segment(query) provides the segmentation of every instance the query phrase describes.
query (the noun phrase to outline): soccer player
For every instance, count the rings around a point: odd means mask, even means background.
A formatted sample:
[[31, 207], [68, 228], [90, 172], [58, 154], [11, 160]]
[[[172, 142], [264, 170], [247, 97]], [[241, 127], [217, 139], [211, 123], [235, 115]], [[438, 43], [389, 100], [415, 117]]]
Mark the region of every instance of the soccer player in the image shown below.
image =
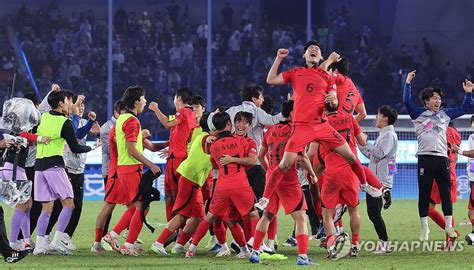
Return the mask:
[[[115, 125], [117, 119], [120, 113], [123, 108], [123, 103], [121, 100], [117, 100], [114, 104], [114, 110], [113, 114], [109, 120], [101, 126], [100, 131], [100, 138], [102, 145], [101, 149], [102, 153], [102, 175], [104, 182], [104, 187], [107, 187], [108, 174], [109, 170], [109, 165], [111, 162], [110, 144], [109, 139], [109, 135], [111, 130]], [[109, 215], [103, 217], [101, 211], [98, 216], [96, 222], [96, 228], [102, 228], [102, 235], [97, 239], [96, 235], [96, 242], [100, 242], [100, 239], [107, 233], [111, 217], [111, 211]], [[101, 218], [105, 218], [105, 223]]]
[[[465, 238], [466, 242], [470, 245], [474, 245], [474, 134], [471, 134], [468, 139], [468, 150], [462, 150], [456, 145], [452, 145], [452, 151], [461, 155], [468, 157], [467, 170], [467, 174], [469, 178], [470, 184], [470, 190], [471, 188], [470, 195], [468, 201], [468, 217], [471, 223], [472, 229], [471, 233], [467, 234]], [[471, 116], [471, 127], [474, 127], [474, 116]]]
[[[328, 257], [332, 259], [336, 259], [346, 254], [338, 254], [335, 248], [335, 230], [333, 218], [337, 204], [347, 205], [350, 217], [350, 225], [352, 234], [350, 254], [353, 258], [359, 255], [360, 227], [360, 218], [358, 210], [359, 196], [359, 184], [352, 170], [349, 169], [349, 164], [339, 155], [333, 151], [326, 145], [322, 144], [320, 151], [325, 164], [324, 179], [321, 185], [321, 202], [324, 228], [326, 235], [327, 243]], [[336, 111], [328, 110], [328, 121], [345, 139], [354, 152], [356, 140], [362, 145], [366, 145], [366, 135], [363, 134], [356, 120], [351, 116], [340, 114]]]
[[[219, 173], [209, 211], [205, 219], [199, 225], [193, 237], [193, 241], [186, 253], [186, 257], [193, 257], [197, 250], [197, 246], [213, 222], [219, 217], [225, 216], [233, 204], [241, 216], [244, 217], [248, 215], [252, 223], [256, 225], [258, 221], [258, 213], [253, 207], [254, 199], [254, 195], [247, 179], [245, 171], [241, 164], [233, 163], [222, 165], [221, 158], [227, 155], [236, 158], [246, 158], [245, 166], [253, 165], [257, 158], [257, 154], [256, 149], [250, 149], [247, 139], [231, 134], [232, 126], [229, 114], [225, 112], [220, 112], [213, 115], [212, 123], [219, 133], [217, 139], [209, 146], [209, 153], [211, 156], [211, 160], [219, 169]], [[244, 236], [242, 231], [238, 238], [237, 242], [242, 242]], [[243, 252], [249, 253], [245, 244], [240, 247]]]
[[[38, 220], [37, 237], [37, 242], [33, 254], [48, 254], [51, 250], [56, 250], [63, 254], [71, 254], [71, 251], [66, 244], [68, 237], [64, 232], [70, 220], [74, 207], [72, 187], [64, 168], [65, 164], [63, 158], [66, 141], [71, 151], [78, 154], [91, 151], [93, 148], [79, 144], [74, 129], [72, 122], [66, 117], [70, 112], [71, 106], [70, 102], [65, 91], [57, 91], [51, 93], [48, 97], [48, 102], [52, 109], [51, 111], [42, 114], [41, 121], [37, 131], [38, 136], [51, 137], [51, 142], [47, 144], [39, 142], [37, 146], [34, 187], [34, 200], [42, 202], [42, 211]], [[48, 224], [53, 208], [54, 200], [61, 199], [62, 209], [58, 219], [57, 230], [50, 245], [49, 246], [45, 237]]]
[[176, 110], [176, 114], [168, 117], [161, 112], [156, 102], [150, 102], [149, 109], [153, 111], [162, 125], [167, 129], [171, 129], [169, 142], [170, 143], [166, 165], [165, 178], [165, 193], [166, 213], [167, 221], [170, 221], [173, 216], [172, 212], [178, 190], [179, 174], [176, 170], [181, 163], [187, 156], [187, 145], [192, 134], [192, 130], [197, 126], [196, 117], [192, 107], [190, 105], [193, 95], [190, 89], [186, 87], [177, 90], [174, 98], [174, 102]]
[[[4, 213], [3, 209], [0, 204], [0, 251], [6, 263], [15, 263], [19, 261], [25, 257], [30, 253], [30, 250], [16, 251], [10, 247], [9, 242], [7, 237], [7, 233], [5, 225]], [[0, 149], [9, 148], [15, 143], [11, 140], [4, 139], [3, 134], [0, 134]]]
[[[253, 252], [249, 260], [253, 263], [260, 263], [260, 255], [259, 251], [268, 228], [269, 224], [277, 213], [281, 203], [285, 210], [285, 214], [291, 214], [296, 224], [296, 236], [298, 248], [298, 252], [297, 265], [304, 265], [315, 264], [307, 257], [308, 249], [308, 233], [306, 215], [307, 205], [300, 184], [295, 163], [284, 175], [284, 180], [279, 183], [274, 194], [270, 198], [270, 203], [264, 211], [255, 231], [253, 246]], [[282, 114], [285, 120], [278, 124], [271, 126], [265, 134], [259, 156], [260, 161], [267, 173], [269, 177], [272, 171], [277, 168], [284, 151], [284, 149], [292, 130], [291, 124], [293, 107], [293, 101], [285, 101], [282, 105]], [[309, 161], [306, 156], [306, 166], [312, 175], [312, 179], [316, 179]]]
[[205, 215], [204, 210], [204, 202], [201, 188], [206, 182], [212, 170], [212, 165], [210, 159], [210, 155], [206, 153], [206, 141], [209, 136], [209, 129], [207, 125], [207, 118], [210, 114], [204, 114], [200, 120], [201, 134], [197, 135], [190, 148], [188, 156], [180, 165], [176, 170], [181, 174], [178, 186], [178, 191], [173, 211], [175, 215], [168, 223], [165, 229], [164, 229], [151, 247], [151, 251], [157, 254], [164, 255], [169, 255], [163, 246], [176, 230], [186, 223], [186, 224], [171, 253], [185, 253], [184, 245], [190, 238]]
[[[117, 224], [124, 228], [129, 224], [129, 232], [124, 245], [120, 248], [120, 252], [124, 255], [133, 256], [138, 256], [138, 252], [134, 245], [143, 226], [143, 217], [141, 207], [141, 199], [139, 196], [139, 187], [144, 165], [148, 167], [155, 175], [161, 172], [160, 168], [143, 155], [143, 145], [141, 125], [138, 119], [138, 114], [143, 112], [146, 102], [144, 89], [138, 86], [127, 87], [122, 99], [127, 112], [119, 116], [116, 123], [115, 129], [117, 148], [117, 172], [118, 178], [121, 182], [128, 199], [136, 207], [129, 207]], [[119, 236], [111, 233], [111, 237], [116, 239]]]
[[308, 41], [304, 48], [305, 52], [303, 56], [306, 63], [305, 67], [300, 67], [289, 70], [282, 73], [277, 73], [281, 62], [289, 53], [287, 49], [279, 49], [276, 57], [267, 77], [267, 83], [274, 85], [279, 85], [291, 83], [294, 90], [294, 111], [293, 120], [294, 124], [292, 134], [285, 148], [285, 152], [280, 163], [279, 167], [272, 171], [272, 175], [267, 179], [271, 183], [267, 183], [263, 197], [256, 205], [259, 209], [263, 210], [269, 203], [269, 198], [273, 193], [276, 187], [281, 180], [284, 173], [289, 170], [296, 160], [298, 152], [302, 152], [305, 146], [314, 141], [327, 145], [339, 154], [349, 163], [351, 168], [360, 179], [362, 190], [369, 192], [373, 192], [368, 187], [363, 167], [352, 152], [348, 145], [343, 139], [326, 121], [326, 117], [324, 112], [326, 99], [332, 99], [326, 104], [330, 107], [337, 108], [336, 87], [332, 76], [316, 65], [322, 60], [320, 45], [315, 41]]
[[418, 161], [418, 174], [419, 196], [418, 208], [419, 212], [421, 227], [421, 232], [420, 241], [427, 241], [429, 237], [428, 216], [430, 197], [434, 178], [436, 180], [439, 190], [443, 212], [445, 219], [445, 232], [450, 237], [458, 237], [452, 225], [451, 181], [450, 177], [446, 135], [446, 130], [450, 121], [467, 113], [471, 107], [472, 92], [474, 85], [472, 82], [466, 79], [463, 83], [465, 94], [463, 102], [460, 107], [441, 109], [441, 104], [443, 93], [441, 89], [434, 87], [428, 87], [422, 90], [419, 95], [421, 101], [425, 107], [418, 107], [411, 98], [411, 82], [415, 76], [416, 70], [408, 73], [403, 93], [403, 100], [409, 114], [414, 124], [419, 146], [417, 151]]
[[[359, 147], [361, 153], [370, 160], [369, 165], [370, 170], [376, 174], [377, 179], [382, 182], [385, 188], [391, 189], [393, 186], [393, 180], [396, 169], [396, 155], [398, 138], [393, 126], [398, 117], [397, 111], [389, 106], [382, 106], [378, 108], [378, 113], [376, 117], [376, 126], [379, 130], [379, 135], [373, 144], [368, 143], [364, 146]], [[388, 236], [384, 220], [381, 214], [381, 210], [384, 203], [381, 197], [377, 198], [367, 195], [366, 199], [368, 215], [373, 224], [379, 238], [379, 242], [375, 253], [379, 254], [389, 252], [388, 240]]]

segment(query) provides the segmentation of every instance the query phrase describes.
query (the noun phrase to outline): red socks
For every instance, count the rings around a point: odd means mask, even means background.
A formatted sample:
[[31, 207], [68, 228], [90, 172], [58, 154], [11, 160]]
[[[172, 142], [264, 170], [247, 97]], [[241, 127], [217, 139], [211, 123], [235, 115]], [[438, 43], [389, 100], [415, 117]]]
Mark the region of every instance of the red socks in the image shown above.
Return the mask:
[[309, 238], [307, 234], [299, 234], [301, 235], [296, 235], [297, 244], [298, 254], [307, 254], [308, 252], [308, 242]]
[[351, 241], [352, 245], [358, 245], [360, 240], [360, 235], [358, 234], [353, 233], [352, 235], [352, 239]]
[[265, 232], [259, 231], [261, 230], [256, 230], [254, 237], [253, 248], [255, 251], [259, 251], [262, 244], [265, 236]]
[[445, 228], [445, 219], [443, 215], [437, 211], [434, 207], [430, 207], [428, 211], [428, 214], [431, 219], [440, 227], [444, 230]]
[[167, 243], [166, 242], [170, 237], [173, 233], [174, 232], [172, 232], [167, 228], [165, 228], [159, 236], [156, 241], [161, 244]]
[[120, 219], [116, 225], [113, 230], [115, 233], [119, 234], [124, 230], [129, 227], [129, 225], [134, 214], [136, 209], [137, 208], [133, 206], [131, 207], [130, 207], [125, 211]]
[[254, 236], [255, 234], [256, 227], [259, 221], [259, 219], [257, 218], [253, 218], [255, 219], [250, 219], [250, 226], [251, 224], [250, 230], [251, 228], [250, 233], [250, 237]]
[[96, 228], [95, 233], [95, 242], [101, 242], [101, 240], [103, 233], [104, 230], [99, 228]]
[[328, 248], [332, 246], [334, 246], [335, 242], [335, 236], [333, 235], [327, 235], [327, 246]]
[[207, 220], [203, 220], [199, 225], [194, 235], [192, 243], [193, 244], [197, 247], [199, 243], [203, 237], [204, 237], [208, 230], [211, 225]]
[[213, 227], [214, 233], [219, 244], [222, 244], [227, 242], [226, 235], [226, 229], [224, 225], [223, 221], [216, 221], [215, 223], [214, 221]]
[[353, 172], [355, 173], [359, 180], [361, 184], [366, 184], [367, 182], [366, 176], [364, 171], [364, 167], [358, 159], [356, 158], [355, 162], [354, 162], [351, 164], [350, 165]]
[[191, 240], [192, 234], [190, 233], [188, 233], [183, 230], [181, 233], [181, 234], [178, 240], [177, 239], [177, 243], [184, 246], [189, 240], [190, 238]]
[[364, 172], [366, 176], [367, 183], [371, 186], [375, 188], [380, 189], [383, 187], [379, 180], [377, 178], [371, 170], [367, 167], [363, 166]]
[[268, 229], [268, 239], [271, 240], [275, 240], [275, 239], [277, 232], [277, 218], [275, 215], [274, 217], [270, 223]]
[[129, 231], [126, 241], [126, 243], [134, 244], [138, 237], [139, 233], [140, 233], [143, 226], [142, 210], [136, 210], [134, 213], [132, 218], [130, 222]]
[[274, 192], [276, 188], [282, 180], [284, 173], [280, 168], [279, 166], [273, 170], [270, 175], [267, 179], [267, 181], [264, 192], [263, 197], [269, 199]]
[[[246, 241], [245, 237], [244, 232], [240, 224], [237, 223], [230, 227], [229, 228], [234, 239], [240, 247], [246, 245]], [[254, 242], [255, 244], [255, 239]]]

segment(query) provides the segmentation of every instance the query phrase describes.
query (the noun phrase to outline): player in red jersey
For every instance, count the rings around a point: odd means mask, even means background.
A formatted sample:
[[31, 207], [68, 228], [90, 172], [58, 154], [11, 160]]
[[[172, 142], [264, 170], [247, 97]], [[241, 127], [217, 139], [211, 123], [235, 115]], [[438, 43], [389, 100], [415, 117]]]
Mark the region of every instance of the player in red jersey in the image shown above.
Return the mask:
[[[450, 164], [451, 191], [451, 200], [454, 204], [457, 200], [457, 180], [456, 171], [457, 153], [452, 151], [453, 146], [459, 147], [461, 143], [461, 136], [451, 121], [446, 131], [446, 135], [448, 150], [448, 157]], [[439, 213], [435, 208], [437, 204], [441, 204], [441, 200], [438, 187], [434, 180], [430, 198], [430, 207], [428, 212], [428, 216], [439, 226], [443, 229], [445, 228], [445, 220], [444, 216]], [[452, 224], [454, 228], [454, 218], [452, 218]], [[458, 236], [459, 234], [457, 230]]]
[[[221, 162], [221, 158], [228, 156], [236, 158], [244, 158], [246, 162], [243, 165], [248, 166], [254, 164], [257, 159], [257, 152], [256, 148], [251, 149], [246, 139], [231, 134], [232, 126], [229, 114], [225, 112], [220, 112], [213, 115], [212, 123], [219, 133], [218, 138], [209, 146], [209, 152], [211, 156], [211, 161], [219, 168], [219, 173], [209, 211], [205, 219], [201, 222], [194, 235], [193, 240], [186, 254], [186, 257], [193, 257], [196, 252], [198, 244], [217, 217], [226, 216], [232, 204], [234, 205], [240, 215], [244, 217], [248, 215], [255, 229], [259, 217], [258, 213], [253, 207], [254, 199], [254, 195], [247, 178], [244, 167], [240, 164], [235, 163], [231, 163], [224, 165]], [[243, 232], [240, 232], [237, 242], [245, 242]], [[240, 247], [242, 252], [249, 253], [245, 244]]]
[[[308, 231], [306, 217], [306, 213], [307, 207], [298, 177], [295, 163], [283, 176], [284, 180], [280, 182], [275, 191], [270, 198], [269, 204], [264, 211], [255, 231], [253, 246], [253, 252], [249, 260], [253, 263], [260, 263], [259, 251], [270, 223], [276, 214], [282, 204], [286, 214], [290, 214], [295, 221], [296, 225], [296, 236], [298, 248], [298, 254], [297, 265], [304, 265], [315, 264], [307, 258], [308, 248]], [[259, 155], [260, 162], [270, 177], [272, 171], [276, 169], [284, 153], [285, 147], [292, 130], [290, 123], [292, 119], [291, 114], [293, 110], [293, 101], [285, 101], [282, 105], [282, 114], [285, 119], [280, 123], [270, 127], [264, 136], [261, 151]], [[305, 155], [302, 160], [312, 179], [316, 179], [308, 158]]]
[[[338, 204], [347, 204], [350, 217], [350, 225], [352, 233], [352, 246], [350, 250], [352, 256], [357, 256], [359, 252], [360, 228], [360, 217], [357, 207], [359, 200], [359, 183], [349, 166], [339, 155], [332, 151], [325, 145], [321, 145], [321, 152], [325, 163], [324, 180], [321, 186], [321, 199], [324, 229], [327, 235], [327, 240], [328, 256], [332, 259], [336, 259], [346, 254], [338, 254], [335, 247], [335, 231], [333, 218], [334, 214], [334, 210]], [[351, 116], [340, 114], [336, 111], [328, 114], [328, 121], [344, 138], [355, 152], [355, 139], [361, 145], [365, 145], [367, 137], [362, 132], [356, 120]]]
[[137, 115], [142, 112], [146, 104], [145, 93], [144, 89], [137, 86], [127, 88], [123, 97], [123, 101], [127, 111], [118, 117], [115, 130], [117, 149], [117, 175], [123, 186], [123, 191], [126, 195], [128, 199], [135, 207], [130, 207], [123, 215], [112, 232], [104, 236], [104, 240], [109, 239], [112, 247], [119, 235], [114, 231], [119, 227], [125, 229], [128, 225], [129, 231], [125, 244], [117, 251], [124, 255], [133, 256], [138, 256], [138, 252], [135, 246], [135, 242], [143, 226], [143, 214], [141, 208], [141, 199], [139, 196], [139, 186], [144, 164], [156, 175], [161, 172], [160, 168], [149, 160], [143, 155], [143, 146], [141, 126], [139, 121]]
[[190, 105], [193, 94], [190, 89], [185, 87], [177, 90], [174, 98], [174, 102], [176, 110], [176, 114], [168, 117], [161, 112], [156, 102], [150, 102], [149, 109], [153, 111], [163, 126], [168, 129], [171, 129], [170, 136], [170, 144], [169, 148], [165, 174], [165, 199], [167, 222], [173, 217], [172, 212], [178, 189], [178, 183], [180, 175], [176, 171], [181, 162], [187, 158], [187, 145], [190, 139], [193, 130], [197, 125], [195, 113]]
[[[265, 192], [263, 197], [256, 206], [263, 210], [267, 205], [270, 197], [281, 180], [284, 173], [289, 170], [296, 160], [298, 152], [302, 152], [305, 146], [314, 141], [327, 145], [342, 156], [349, 163], [351, 168], [356, 173], [365, 191], [367, 186], [364, 170], [359, 160], [357, 160], [348, 145], [343, 139], [327, 122], [326, 117], [324, 112], [326, 103], [329, 107], [337, 108], [336, 87], [333, 76], [317, 66], [322, 58], [319, 44], [315, 41], [310, 41], [305, 46], [305, 53], [303, 56], [306, 62], [306, 66], [292, 69], [279, 74], [277, 72], [281, 62], [288, 54], [288, 49], [279, 49], [275, 60], [271, 68], [267, 77], [267, 83], [274, 85], [286, 84], [291, 82], [294, 92], [294, 113], [293, 120], [294, 124], [292, 133], [286, 146], [284, 155], [281, 162], [268, 179]], [[331, 102], [325, 103], [330, 98]]]

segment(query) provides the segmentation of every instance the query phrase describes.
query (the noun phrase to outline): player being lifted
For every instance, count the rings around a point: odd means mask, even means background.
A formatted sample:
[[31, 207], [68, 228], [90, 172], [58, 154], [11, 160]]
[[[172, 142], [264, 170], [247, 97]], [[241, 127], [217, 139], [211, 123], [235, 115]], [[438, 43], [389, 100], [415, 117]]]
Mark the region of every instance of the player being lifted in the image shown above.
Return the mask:
[[305, 146], [314, 141], [324, 144], [338, 153], [349, 163], [351, 168], [357, 176], [362, 184], [361, 189], [375, 196], [377, 192], [368, 186], [362, 164], [355, 157], [348, 145], [334, 128], [331, 127], [327, 121], [324, 111], [326, 106], [337, 107], [337, 98], [332, 98], [330, 104], [325, 101], [336, 95], [336, 87], [333, 77], [325, 71], [317, 66], [322, 58], [320, 46], [316, 41], [308, 41], [304, 47], [305, 51], [303, 57], [306, 63], [305, 67], [298, 67], [278, 74], [278, 69], [282, 61], [289, 53], [287, 49], [279, 49], [276, 57], [267, 77], [267, 83], [274, 85], [279, 85], [291, 83], [294, 90], [294, 105], [293, 126], [292, 133], [285, 148], [282, 160], [277, 168], [272, 171], [265, 189], [264, 195], [255, 206], [262, 210], [265, 209], [269, 202], [269, 198], [273, 193], [286, 171], [290, 169], [296, 160], [298, 153], [304, 151]]

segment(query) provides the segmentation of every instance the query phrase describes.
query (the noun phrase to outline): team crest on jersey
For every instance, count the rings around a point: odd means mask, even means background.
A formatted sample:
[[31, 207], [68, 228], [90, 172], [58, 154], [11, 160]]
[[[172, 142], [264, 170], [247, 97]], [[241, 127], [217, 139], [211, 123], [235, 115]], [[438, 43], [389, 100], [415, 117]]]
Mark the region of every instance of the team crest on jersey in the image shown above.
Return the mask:
[[420, 176], [424, 175], [424, 168], [420, 168], [420, 171], [419, 172]]
[[333, 89], [336, 90], [337, 89], [336, 84], [333, 84]]

